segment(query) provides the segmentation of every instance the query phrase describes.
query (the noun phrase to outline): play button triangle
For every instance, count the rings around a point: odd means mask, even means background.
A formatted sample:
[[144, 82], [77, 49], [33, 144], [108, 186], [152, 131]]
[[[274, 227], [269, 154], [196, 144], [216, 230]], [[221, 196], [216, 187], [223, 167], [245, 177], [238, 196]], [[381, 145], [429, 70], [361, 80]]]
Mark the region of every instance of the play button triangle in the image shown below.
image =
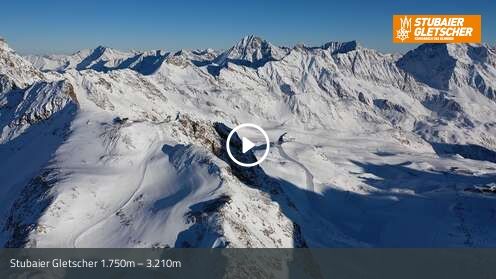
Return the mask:
[[248, 139], [244, 137], [242, 139], [242, 152], [245, 153], [254, 147], [256, 145], [253, 142]]
[[[266, 132], [259, 126], [255, 124], [249, 123], [245, 123], [239, 125], [232, 129], [228, 135], [225, 143], [225, 147], [228, 155], [231, 160], [236, 164], [243, 167], [252, 167], [256, 166], [266, 159], [269, 153], [270, 143], [269, 138]], [[241, 147], [237, 154], [242, 155], [238, 153], [244, 154], [253, 149], [256, 145], [252, 141], [245, 137], [240, 136], [238, 132], [240, 129], [244, 129], [246, 128], [256, 130], [263, 136], [265, 140], [265, 144], [261, 144], [256, 147], [257, 151], [260, 151], [264, 149], [263, 155], [259, 158], [260, 153], [254, 154], [250, 154], [253, 156], [240, 156], [238, 160], [231, 152], [231, 141], [233, 134], [238, 136], [236, 145], [239, 149], [239, 141], [241, 141]], [[241, 160], [247, 160], [250, 162], [244, 162]], [[253, 159], [257, 159], [257, 161], [253, 162]]]

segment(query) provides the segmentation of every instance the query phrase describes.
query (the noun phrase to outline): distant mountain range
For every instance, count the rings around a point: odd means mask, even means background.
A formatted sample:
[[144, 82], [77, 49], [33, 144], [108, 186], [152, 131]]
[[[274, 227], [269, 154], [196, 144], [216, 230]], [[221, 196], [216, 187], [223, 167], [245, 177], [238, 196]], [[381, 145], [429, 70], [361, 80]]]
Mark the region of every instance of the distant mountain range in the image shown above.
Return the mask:
[[[0, 39], [0, 245], [8, 247], [495, 247], [496, 240], [496, 49], [488, 45], [472, 44], [425, 44], [405, 54], [386, 54], [362, 46], [355, 42], [330, 42], [317, 47], [303, 46], [281, 47], [255, 36], [246, 36], [228, 50], [198, 50], [127, 52], [101, 46], [70, 55], [20, 56]], [[267, 160], [253, 168], [240, 167], [229, 160], [224, 145], [229, 130], [244, 122], [256, 123], [265, 129], [273, 143]], [[255, 148], [243, 156], [260, 157], [263, 150]]]

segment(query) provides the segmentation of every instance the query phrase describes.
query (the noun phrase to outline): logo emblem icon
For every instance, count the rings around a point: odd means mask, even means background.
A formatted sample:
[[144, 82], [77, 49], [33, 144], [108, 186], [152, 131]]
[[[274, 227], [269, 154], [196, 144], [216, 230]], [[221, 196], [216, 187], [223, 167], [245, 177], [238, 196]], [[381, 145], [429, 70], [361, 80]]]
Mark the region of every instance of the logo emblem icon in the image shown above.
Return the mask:
[[400, 19], [400, 29], [396, 30], [397, 36], [396, 34], [396, 38], [402, 41], [403, 41], [409, 38], [409, 34], [411, 31], [411, 18], [408, 18], [406, 15], [404, 18]]

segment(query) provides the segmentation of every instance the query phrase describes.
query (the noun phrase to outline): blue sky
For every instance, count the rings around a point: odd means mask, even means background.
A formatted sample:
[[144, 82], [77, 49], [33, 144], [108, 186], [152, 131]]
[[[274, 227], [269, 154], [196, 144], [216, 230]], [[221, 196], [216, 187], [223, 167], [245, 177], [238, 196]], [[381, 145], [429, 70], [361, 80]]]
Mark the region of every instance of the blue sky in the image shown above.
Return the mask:
[[293, 45], [297, 43], [304, 43], [310, 45], [320, 45], [328, 41], [358, 40], [364, 46], [388, 52], [397, 51], [404, 51], [414, 46], [395, 45], [391, 43], [391, 19], [393, 14], [412, 13], [483, 14], [483, 41], [493, 44], [496, 40], [496, 0], [396, 0], [378, 0], [358, 1], [352, 0], [330, 1], [272, 1], [268, 0], [230, 1], [167, 1], [135, 0], [33, 1], [15, 0], [2, 3], [0, 17], [0, 36], [5, 37], [10, 45], [20, 53], [69, 53], [84, 48], [92, 48], [98, 45], [103, 45], [123, 49], [163, 49], [176, 50], [182, 48], [227, 48], [244, 36], [250, 34], [256, 34], [278, 45]]

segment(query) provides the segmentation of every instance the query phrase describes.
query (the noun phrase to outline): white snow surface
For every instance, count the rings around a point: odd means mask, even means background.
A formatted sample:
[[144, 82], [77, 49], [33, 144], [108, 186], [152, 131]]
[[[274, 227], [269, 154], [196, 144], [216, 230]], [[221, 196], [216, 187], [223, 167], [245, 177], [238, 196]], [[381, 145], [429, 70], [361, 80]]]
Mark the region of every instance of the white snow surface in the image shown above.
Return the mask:
[[[127, 52], [104, 47], [80, 51], [73, 55], [19, 56], [2, 40], [0, 46], [0, 245], [9, 247], [409, 247], [496, 247], [496, 202], [496, 49], [486, 45], [423, 45], [404, 55], [384, 54], [351, 42], [329, 42], [320, 47], [278, 47], [256, 36], [247, 36], [226, 51], [202, 50]], [[268, 132], [272, 147], [266, 160], [256, 168], [235, 167], [224, 152], [225, 130], [246, 122], [258, 124]], [[248, 155], [258, 157], [263, 155], [263, 146], [258, 146]], [[255, 142], [264, 142], [260, 134], [248, 137]]]

